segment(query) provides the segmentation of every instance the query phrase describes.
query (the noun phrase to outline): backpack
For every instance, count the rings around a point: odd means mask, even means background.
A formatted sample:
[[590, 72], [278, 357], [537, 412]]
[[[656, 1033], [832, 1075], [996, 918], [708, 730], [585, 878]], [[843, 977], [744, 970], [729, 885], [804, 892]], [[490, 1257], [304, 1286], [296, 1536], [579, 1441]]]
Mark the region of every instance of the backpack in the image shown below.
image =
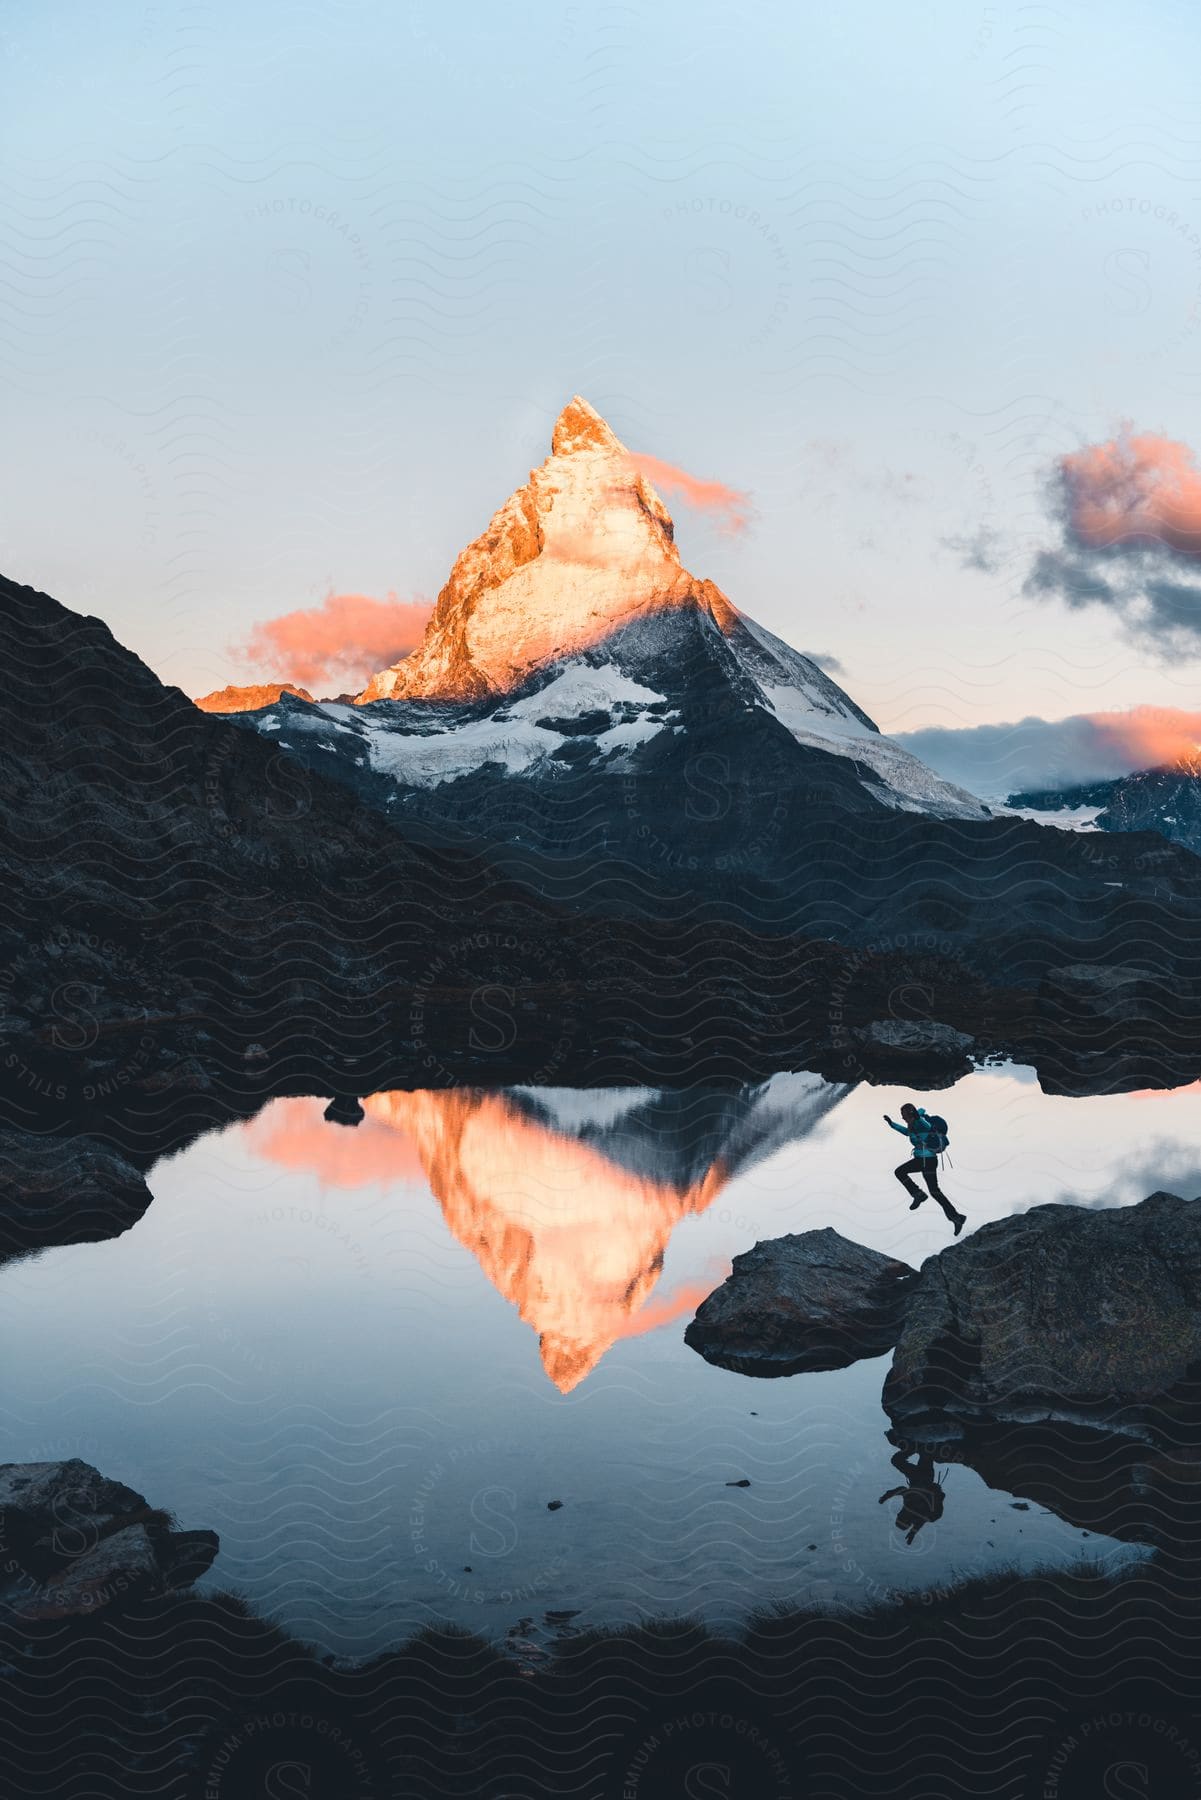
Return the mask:
[[947, 1121], [939, 1115], [926, 1115], [927, 1130], [925, 1144], [928, 1151], [934, 1154], [941, 1154], [947, 1150], [949, 1142]]

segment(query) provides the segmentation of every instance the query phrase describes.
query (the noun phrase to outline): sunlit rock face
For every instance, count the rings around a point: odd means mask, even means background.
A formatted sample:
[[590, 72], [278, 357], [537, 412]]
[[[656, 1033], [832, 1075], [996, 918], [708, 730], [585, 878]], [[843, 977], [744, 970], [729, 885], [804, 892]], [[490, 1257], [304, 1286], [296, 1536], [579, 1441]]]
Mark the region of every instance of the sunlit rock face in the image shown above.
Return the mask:
[[552, 436], [552, 454], [500, 508], [484, 532], [461, 552], [441, 593], [421, 647], [397, 665], [376, 675], [359, 698], [363, 702], [387, 698], [463, 699], [512, 691], [539, 665], [597, 643], [641, 608], [670, 606], [695, 598], [719, 619], [730, 613], [729, 603], [711, 583], [696, 581], [682, 566], [668, 509], [611, 430], [587, 402], [577, 396], [561, 413]]
[[211, 713], [225, 714], [252, 711], [274, 704], [286, 693], [311, 703], [314, 697], [304, 688], [288, 683], [264, 683], [246, 686], [228, 686], [196, 699], [194, 703], [200, 710]]
[[[543, 804], [533, 834], [552, 855], [578, 853], [579, 830], [563, 845], [546, 822], [562, 812], [565, 783], [572, 787], [571, 813], [596, 819], [615, 804], [607, 777], [639, 782], [638, 813], [661, 810], [660, 789], [678, 789], [682, 766], [716, 755], [744, 780], [755, 770], [772, 795], [806, 796], [830, 786], [841, 807], [925, 812], [939, 817], [983, 818], [987, 811], [974, 797], [944, 781], [880, 732], [869, 716], [813, 661], [739, 611], [713, 583], [690, 573], [681, 562], [670, 513], [636, 460], [592, 407], [577, 395], [554, 426], [551, 453], [456, 559], [418, 650], [371, 679], [354, 706], [282, 706], [254, 721], [294, 754], [318, 760], [385, 810], [432, 807], [428, 794], [441, 788], [436, 814], [484, 816], [497, 835], [530, 843], [531, 827], [508, 818], [505, 809], [528, 813], [530, 793]], [[603, 830], [605, 843], [620, 843], [628, 807]], [[729, 845], [704, 842], [701, 856], [725, 856]], [[822, 597], [814, 594], [812, 628], [818, 628]]]

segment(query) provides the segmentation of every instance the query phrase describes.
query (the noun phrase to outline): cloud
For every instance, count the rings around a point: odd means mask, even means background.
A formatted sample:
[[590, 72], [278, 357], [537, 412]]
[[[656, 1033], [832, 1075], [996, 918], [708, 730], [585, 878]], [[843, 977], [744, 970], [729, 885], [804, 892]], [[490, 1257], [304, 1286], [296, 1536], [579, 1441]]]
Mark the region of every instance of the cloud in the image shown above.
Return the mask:
[[1079, 542], [1097, 549], [1159, 546], [1196, 560], [1201, 554], [1201, 475], [1193, 452], [1183, 443], [1152, 434], [1133, 434], [1127, 429], [1115, 439], [1062, 457], [1062, 478], [1073, 531]]
[[972, 533], [946, 536], [940, 541], [957, 556], [963, 567], [990, 574], [999, 573], [1005, 559], [1006, 551], [1001, 534], [991, 526], [981, 525]]
[[748, 494], [731, 488], [718, 481], [699, 478], [678, 467], [652, 456], [639, 454], [632, 457], [634, 464], [656, 488], [693, 509], [713, 518], [721, 532], [728, 535], [739, 535], [747, 529], [751, 516], [751, 502]]
[[832, 675], [841, 674], [845, 672], [844, 664], [833, 654], [815, 652], [810, 650], [802, 653], [812, 662], [825, 672]]
[[289, 680], [317, 692], [332, 687], [361, 687], [370, 675], [397, 662], [419, 645], [433, 605], [424, 599], [400, 600], [391, 592], [383, 600], [360, 594], [330, 594], [318, 607], [298, 610], [255, 624], [246, 643], [234, 652], [256, 668], [259, 675]]
[[999, 798], [1020, 790], [1062, 788], [1116, 777], [1195, 753], [1201, 738], [1201, 712], [1142, 706], [1123, 711], [1073, 715], [1053, 722], [1032, 715], [1020, 720], [958, 729], [932, 728], [896, 735], [897, 740], [939, 774], [987, 798]]
[[1058, 544], [1039, 553], [1024, 584], [1027, 594], [1060, 598], [1072, 607], [1106, 606], [1120, 619], [1131, 636], [1165, 654], [1196, 651], [1201, 642], [1201, 474], [1194, 452], [1183, 442], [1124, 426], [1114, 438], [1061, 456], [1052, 473], [1048, 501], [1061, 535]]

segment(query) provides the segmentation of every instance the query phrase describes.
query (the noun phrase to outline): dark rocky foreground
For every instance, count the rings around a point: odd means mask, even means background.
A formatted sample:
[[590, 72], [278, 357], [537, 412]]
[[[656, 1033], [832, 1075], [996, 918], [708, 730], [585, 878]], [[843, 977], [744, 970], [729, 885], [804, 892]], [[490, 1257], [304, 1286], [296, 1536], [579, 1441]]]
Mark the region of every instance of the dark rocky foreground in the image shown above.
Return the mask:
[[[787, 842], [803, 848], [764, 882], [741, 865], [722, 882], [704, 863], [667, 862], [652, 881], [615, 860], [580, 882], [517, 867], [464, 828], [415, 819], [394, 823], [260, 736], [200, 711], [115, 642], [106, 628], [27, 588], [0, 582], [0, 639], [7, 675], [0, 701], [0, 764], [6, 792], [0, 831], [0, 1096], [11, 1128], [113, 1133], [125, 1147], [162, 1140], [167, 1116], [193, 1124], [297, 1088], [330, 1093], [458, 1082], [597, 1082], [758, 1076], [782, 1067], [818, 1067], [844, 1079], [885, 1077], [897, 1051], [868, 1027], [933, 1024], [972, 1036], [974, 1056], [1006, 1051], [1034, 1061], [1052, 1086], [1173, 1083], [1201, 1071], [1195, 1020], [1201, 995], [1201, 861], [1156, 839], [1122, 839], [1118, 867], [1094, 868], [1083, 841], [1014, 820], [946, 821], [890, 812], [857, 796], [853, 820], [838, 799], [847, 783], [814, 781], [799, 795]], [[1103, 994], [1051, 992], [1047, 979], [1062, 965], [1126, 963], [1137, 944], [1143, 1012], [1117, 1019]], [[905, 1079], [939, 1085], [966, 1065], [904, 1051]], [[753, 805], [738, 827], [753, 844]], [[679, 816], [667, 781], [659, 799]]]
[[296, 1792], [310, 1800], [493, 1800], [571, 1794], [582, 1800], [667, 1800], [689, 1795], [805, 1796], [834, 1800], [1042, 1800], [1097, 1800], [1114, 1766], [1135, 1764], [1145, 1784], [1129, 1793], [1182, 1800], [1201, 1792], [1201, 1736], [1197, 1722], [1199, 1591], [1149, 1567], [1117, 1580], [1086, 1569], [1053, 1577], [1001, 1577], [843, 1613], [781, 1607], [730, 1639], [683, 1620], [618, 1633], [566, 1635], [536, 1668], [461, 1632], [435, 1629], [363, 1666], [331, 1665], [226, 1594], [137, 1600], [88, 1620], [0, 1623], [0, 1734], [5, 1746], [5, 1793], [17, 1800], [54, 1793], [78, 1800], [251, 1800]]

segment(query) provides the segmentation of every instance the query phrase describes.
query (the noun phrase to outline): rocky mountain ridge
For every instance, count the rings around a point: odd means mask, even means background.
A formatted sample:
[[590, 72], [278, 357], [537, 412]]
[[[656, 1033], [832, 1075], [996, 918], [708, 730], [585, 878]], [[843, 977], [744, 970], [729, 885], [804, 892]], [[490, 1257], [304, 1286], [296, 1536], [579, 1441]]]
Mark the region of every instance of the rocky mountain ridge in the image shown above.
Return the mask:
[[[370, 761], [398, 781], [430, 786], [460, 779], [489, 762], [526, 779], [553, 773], [554, 762], [592, 760], [624, 776], [638, 772], [638, 749], [662, 734], [679, 736], [689, 731], [690, 674], [720, 706], [735, 755], [737, 714], [757, 708], [779, 721], [798, 746], [849, 759], [866, 791], [884, 805], [949, 817], [984, 817], [988, 810], [880, 734], [875, 724], [818, 665], [739, 612], [713, 582], [692, 576], [681, 562], [670, 512], [630, 454], [593, 407], [577, 395], [562, 411], [553, 429], [551, 454], [457, 558], [418, 650], [370, 680], [356, 702], [410, 702], [402, 715], [379, 711], [362, 727], [344, 712], [331, 715], [342, 734], [357, 732]], [[806, 759], [798, 755], [793, 780], [803, 785]], [[419, 708], [419, 703], [468, 708], [461, 713]], [[328, 731], [320, 741], [337, 754], [343, 748]]]
[[248, 686], [230, 685], [197, 698], [194, 703], [201, 711], [219, 714], [258, 710], [279, 700], [285, 693], [311, 703], [314, 697], [307, 689], [290, 683], [261, 683]]
[[1062, 789], [1024, 792], [1010, 796], [1007, 805], [1017, 808], [1035, 808], [1050, 812], [1080, 808], [1096, 808], [1091, 824], [1095, 830], [1112, 833], [1156, 831], [1165, 839], [1201, 855], [1201, 756], [1185, 758], [1104, 781], [1085, 783]]

